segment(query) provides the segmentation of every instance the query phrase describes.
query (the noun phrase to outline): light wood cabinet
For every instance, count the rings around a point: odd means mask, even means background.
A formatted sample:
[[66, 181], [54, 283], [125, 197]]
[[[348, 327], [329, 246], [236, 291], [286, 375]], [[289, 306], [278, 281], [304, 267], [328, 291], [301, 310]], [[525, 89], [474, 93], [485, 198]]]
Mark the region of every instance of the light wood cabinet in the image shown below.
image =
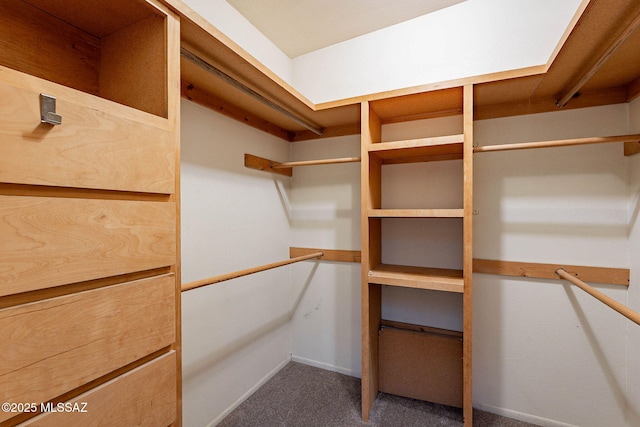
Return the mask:
[[[2, 425], [180, 425], [180, 298], [178, 190], [179, 142], [179, 18], [161, 2], [154, 0], [88, 2], [77, 0], [12, 0], [0, 2], [0, 217], [0, 401], [19, 404], [34, 403], [46, 412], [47, 403], [88, 402], [88, 413], [47, 412], [43, 414], [9, 411], [0, 413]], [[55, 113], [61, 117], [61, 124], [41, 122], [41, 94], [55, 98]]]

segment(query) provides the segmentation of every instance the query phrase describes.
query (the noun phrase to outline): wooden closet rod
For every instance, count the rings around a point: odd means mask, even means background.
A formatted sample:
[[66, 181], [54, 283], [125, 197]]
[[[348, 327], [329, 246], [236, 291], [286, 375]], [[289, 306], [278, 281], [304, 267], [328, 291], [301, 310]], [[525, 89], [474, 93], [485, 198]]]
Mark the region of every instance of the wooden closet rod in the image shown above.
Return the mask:
[[274, 162], [271, 166], [271, 168], [276, 169], [282, 169], [301, 166], [324, 165], [329, 164], [350, 163], [362, 161], [360, 157], [349, 157], [347, 158], [323, 159], [319, 160], [315, 160], [301, 161], [280, 163]]
[[181, 56], [208, 72], [214, 75], [237, 89], [238, 89], [267, 106], [293, 120], [307, 129], [320, 136], [324, 133], [323, 129], [312, 124], [294, 114], [245, 85], [204, 60], [181, 46], [180, 52]]
[[594, 137], [571, 139], [521, 143], [482, 146], [474, 147], [474, 153], [512, 150], [568, 146], [604, 143], [606, 143], [640, 141], [640, 134], [634, 134], [630, 135], [625, 135], [605, 137]]
[[629, 319], [639, 325], [640, 325], [640, 314], [600, 292], [584, 282], [570, 274], [560, 267], [554, 272], [559, 276], [577, 286], [592, 296]]
[[323, 252], [316, 252], [311, 254], [297, 257], [286, 260], [237, 271], [230, 273], [187, 283], [182, 285], [181, 290], [182, 292], [209, 285], [236, 278], [275, 268], [294, 263], [324, 256]]

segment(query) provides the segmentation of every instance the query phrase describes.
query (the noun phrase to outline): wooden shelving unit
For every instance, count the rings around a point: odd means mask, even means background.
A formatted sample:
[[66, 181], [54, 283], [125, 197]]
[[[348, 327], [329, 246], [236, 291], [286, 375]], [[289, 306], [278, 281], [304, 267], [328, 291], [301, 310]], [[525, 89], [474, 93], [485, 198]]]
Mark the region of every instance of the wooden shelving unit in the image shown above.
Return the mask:
[[[460, 90], [464, 132], [460, 134], [398, 141], [382, 142], [382, 120], [376, 111], [375, 102], [364, 101], [361, 106], [362, 140], [361, 146], [362, 226], [362, 416], [366, 421], [378, 392], [401, 390], [407, 397], [422, 398], [449, 405], [463, 407], [465, 426], [471, 426], [472, 418], [471, 382], [472, 280], [472, 213], [473, 139], [473, 86], [469, 85]], [[444, 335], [461, 336], [461, 342], [450, 336], [442, 352], [412, 352], [420, 359], [405, 367], [405, 361], [400, 364], [392, 356], [396, 350], [385, 347], [401, 340], [403, 346], [419, 346], [428, 345], [430, 339], [434, 344], [443, 338], [441, 333], [422, 336], [411, 334], [391, 338], [395, 331], [386, 331], [382, 340], [381, 327], [384, 322], [381, 315], [382, 301], [381, 285], [463, 294], [463, 334], [453, 331]], [[386, 218], [422, 218], [426, 219], [461, 218], [463, 242], [462, 269], [449, 269], [433, 266], [389, 265], [382, 261], [382, 221]], [[383, 209], [382, 190], [382, 165], [438, 161], [462, 159], [464, 179], [462, 209], [443, 209], [436, 207], [425, 209]], [[455, 374], [450, 376], [450, 381], [440, 382], [427, 392], [394, 384], [394, 377], [415, 376], [430, 381], [429, 375], [442, 369]], [[387, 117], [385, 122], [395, 122]], [[396, 376], [395, 369], [402, 369]], [[382, 390], [380, 378], [384, 378]]]

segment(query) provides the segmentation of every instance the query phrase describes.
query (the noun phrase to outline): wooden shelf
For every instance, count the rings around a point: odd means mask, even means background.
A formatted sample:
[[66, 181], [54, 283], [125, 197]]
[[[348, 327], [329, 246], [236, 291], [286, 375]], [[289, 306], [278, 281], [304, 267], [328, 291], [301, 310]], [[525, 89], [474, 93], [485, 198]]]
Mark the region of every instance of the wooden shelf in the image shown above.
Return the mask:
[[395, 286], [463, 293], [463, 277], [462, 270], [460, 270], [396, 265], [380, 264], [368, 272], [368, 282], [370, 283]]
[[369, 154], [382, 160], [382, 164], [412, 163], [433, 161], [454, 160], [462, 159], [463, 153], [463, 143], [464, 137], [462, 134], [452, 135], [400, 141], [386, 142], [372, 144], [369, 148]]
[[464, 214], [464, 209], [370, 209], [368, 212], [368, 217], [373, 218], [463, 218]]

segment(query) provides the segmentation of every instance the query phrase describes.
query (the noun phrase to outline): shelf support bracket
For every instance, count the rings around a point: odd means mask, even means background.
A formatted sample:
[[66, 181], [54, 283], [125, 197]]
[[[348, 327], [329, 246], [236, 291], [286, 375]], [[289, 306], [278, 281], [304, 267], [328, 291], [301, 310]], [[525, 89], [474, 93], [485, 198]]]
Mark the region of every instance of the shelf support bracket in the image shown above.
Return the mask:
[[282, 163], [260, 157], [249, 154], [245, 154], [244, 159], [244, 163], [245, 167], [262, 171], [274, 173], [290, 177], [292, 176], [292, 167], [284, 168], [275, 168]]

